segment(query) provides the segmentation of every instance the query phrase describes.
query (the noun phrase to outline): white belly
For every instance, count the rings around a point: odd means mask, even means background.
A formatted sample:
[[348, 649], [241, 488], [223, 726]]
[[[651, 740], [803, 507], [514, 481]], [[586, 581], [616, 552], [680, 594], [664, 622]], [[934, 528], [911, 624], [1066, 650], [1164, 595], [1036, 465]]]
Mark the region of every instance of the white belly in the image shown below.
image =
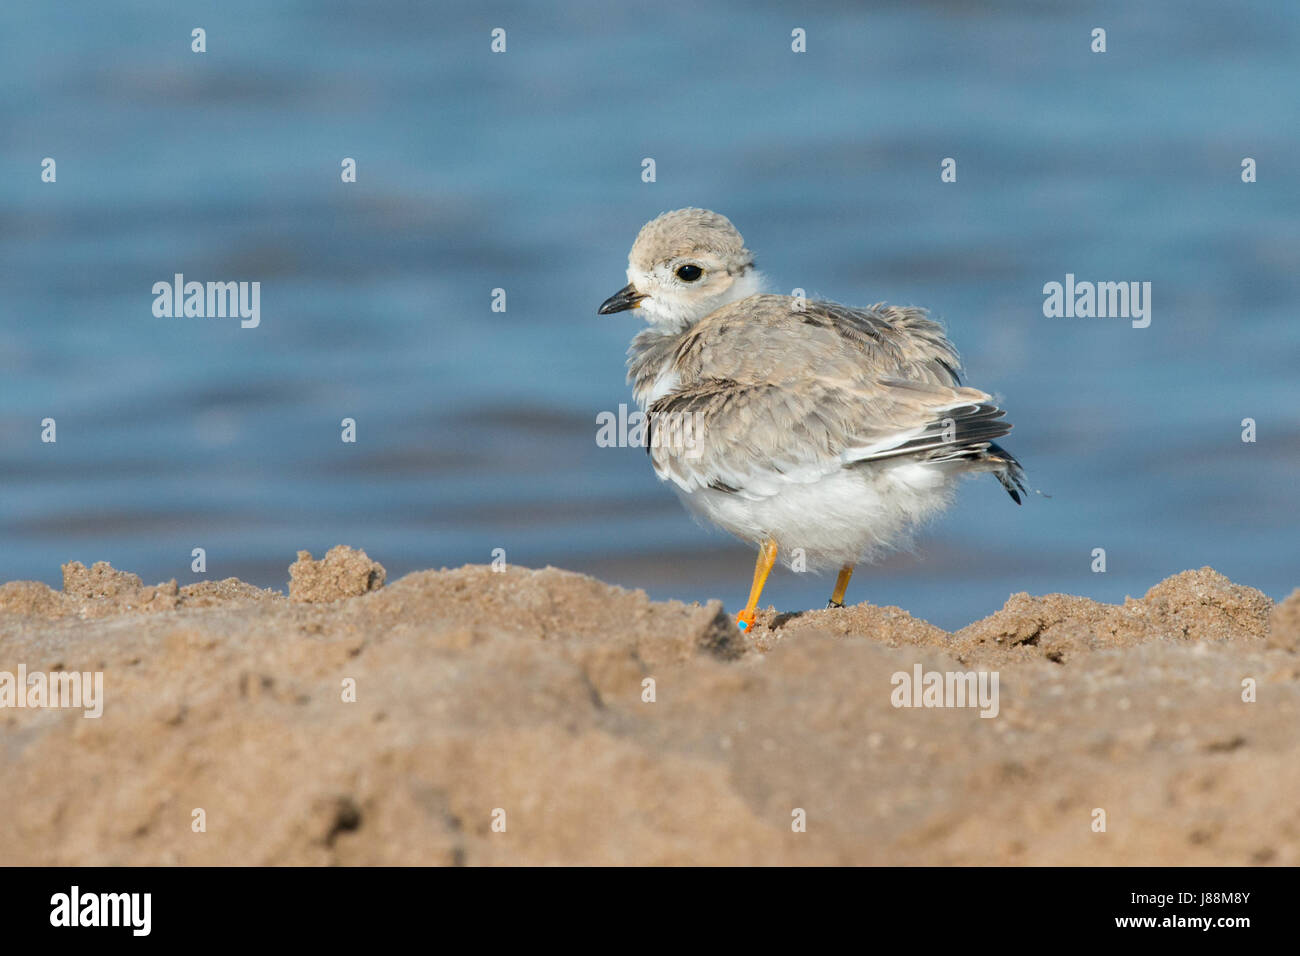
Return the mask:
[[911, 530], [946, 507], [951, 498], [955, 472], [940, 465], [903, 461], [838, 470], [812, 483], [785, 482], [775, 495], [757, 500], [706, 488], [689, 493], [672, 484], [690, 512], [751, 543], [774, 538], [784, 564], [797, 567], [801, 552], [806, 571], [838, 570], [842, 565], [869, 562], [887, 550], [909, 544]]

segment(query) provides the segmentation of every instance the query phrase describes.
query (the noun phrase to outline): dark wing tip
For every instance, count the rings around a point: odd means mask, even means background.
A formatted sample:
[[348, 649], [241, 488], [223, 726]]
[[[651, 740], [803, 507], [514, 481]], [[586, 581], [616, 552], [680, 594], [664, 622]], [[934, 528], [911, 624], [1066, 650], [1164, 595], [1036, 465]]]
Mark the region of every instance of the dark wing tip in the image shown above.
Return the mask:
[[1002, 462], [1005, 467], [995, 473], [996, 477], [1012, 499], [1018, 506], [1023, 504], [1021, 495], [1026, 492], [1023, 480], [1024, 473], [1022, 467], [1016, 458], [995, 442], [990, 442], [986, 454], [993, 459]]

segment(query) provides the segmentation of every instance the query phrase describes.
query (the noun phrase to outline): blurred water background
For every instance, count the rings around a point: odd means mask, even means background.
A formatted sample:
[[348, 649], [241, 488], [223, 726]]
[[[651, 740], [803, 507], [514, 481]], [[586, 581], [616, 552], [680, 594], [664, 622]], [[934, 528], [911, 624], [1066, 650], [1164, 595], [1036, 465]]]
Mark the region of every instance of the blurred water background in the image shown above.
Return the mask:
[[[849, 599], [900, 605], [947, 628], [984, 616], [1017, 591], [1067, 591], [1116, 602], [1181, 569], [1208, 564], [1279, 599], [1300, 583], [1297, 494], [1300, 261], [1300, 6], [1289, 2], [1100, 3], [816, 2], [472, 4], [231, 1], [4, 4], [0, 16], [0, 578], [58, 582], [61, 562], [106, 560], [153, 580], [193, 581], [191, 548], [207, 549], [208, 574], [283, 588], [296, 549], [362, 546], [395, 577], [415, 569], [488, 562], [497, 547], [515, 564], [574, 568], [661, 598], [744, 600], [754, 559], [747, 546], [695, 526], [639, 450], [597, 447], [595, 415], [631, 401], [622, 363], [636, 314], [597, 318], [595, 307], [623, 284], [627, 250], [640, 224], [664, 210], [698, 204], [729, 215], [773, 285], [860, 305], [882, 300], [930, 307], [962, 350], [970, 383], [1000, 395], [1017, 427], [1005, 442], [1045, 493], [1017, 509], [991, 477], [966, 483], [955, 509], [921, 535], [918, 549], [858, 574]], [[188, 279], [262, 282], [261, 327], [242, 330], [237, 319], [154, 318], [152, 284], [180, 272]], [[1153, 283], [1153, 322], [1044, 318], [1042, 285], [1065, 277]], [[823, 606], [833, 581], [778, 571], [764, 598], [784, 610]], [[940, 183], [942, 158], [958, 159], [958, 183]], [[357, 158], [358, 182], [340, 182], [341, 158]], [[1242, 184], [1240, 161], [1256, 158], [1260, 182]], [[1090, 31], [1106, 28], [1108, 53], [1090, 53]], [[339, 441], [342, 418], [357, 419], [357, 444]], [[489, 52], [492, 28], [507, 29], [507, 53]], [[40, 182], [40, 161], [57, 159], [57, 184]], [[44, 417], [57, 419], [57, 444], [39, 441]], [[207, 30], [207, 53], [190, 52], [194, 26]], [[793, 28], [807, 30], [807, 54], [791, 53]], [[642, 157], [656, 159], [657, 183], [641, 182]], [[1240, 441], [1244, 417], [1258, 421], [1258, 442]], [[489, 310], [495, 287], [507, 289], [508, 312]], [[1106, 549], [1107, 573], [1092, 573], [1092, 549]]]

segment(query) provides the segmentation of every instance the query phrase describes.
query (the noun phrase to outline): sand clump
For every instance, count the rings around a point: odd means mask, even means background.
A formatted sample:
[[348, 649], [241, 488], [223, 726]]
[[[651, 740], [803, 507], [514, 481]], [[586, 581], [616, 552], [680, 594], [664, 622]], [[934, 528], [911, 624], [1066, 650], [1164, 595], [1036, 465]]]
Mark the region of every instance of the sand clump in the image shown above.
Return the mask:
[[[897, 609], [868, 605], [795, 614], [760, 613], [752, 638], [737, 633], [721, 603], [662, 602], [559, 569], [468, 567], [413, 573], [391, 584], [365, 552], [336, 547], [318, 561], [300, 551], [287, 596], [234, 581], [151, 585], [106, 564], [65, 566], [62, 592], [29, 581], [0, 585], [0, 671], [103, 671], [105, 703], [99, 720], [71, 710], [0, 708], [0, 864], [1227, 864], [1300, 864], [1300, 591], [1279, 604], [1206, 568], [1176, 575], [1118, 606], [1067, 595], [1013, 595], [1000, 611], [951, 634]], [[1001, 708], [991, 720], [970, 709], [895, 708], [892, 674], [924, 670], [998, 670]], [[1106, 832], [1092, 829], [1097, 808], [1106, 811]], [[192, 828], [199, 808], [207, 829]]]
[[386, 579], [386, 570], [379, 564], [369, 559], [365, 552], [340, 545], [333, 548], [319, 561], [314, 560], [308, 551], [299, 551], [297, 561], [289, 567], [290, 577], [289, 593], [291, 601], [302, 603], [328, 603], [364, 594], [382, 588]]

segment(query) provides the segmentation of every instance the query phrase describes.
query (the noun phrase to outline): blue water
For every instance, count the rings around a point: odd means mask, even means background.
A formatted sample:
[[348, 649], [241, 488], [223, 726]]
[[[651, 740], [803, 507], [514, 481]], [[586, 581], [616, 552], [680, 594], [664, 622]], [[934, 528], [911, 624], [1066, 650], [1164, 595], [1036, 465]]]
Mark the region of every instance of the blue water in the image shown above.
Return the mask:
[[[61, 562], [107, 560], [152, 580], [192, 581], [190, 549], [206, 548], [209, 572], [282, 588], [297, 548], [363, 547], [391, 572], [486, 562], [499, 547], [511, 563], [570, 567], [665, 598], [744, 600], [753, 560], [747, 546], [695, 526], [636, 449], [597, 448], [595, 415], [630, 401], [622, 366], [635, 315], [596, 318], [595, 306], [624, 283], [625, 255], [639, 225], [664, 209], [697, 204], [725, 212], [742, 231], [773, 285], [860, 305], [882, 300], [930, 307], [962, 350], [970, 382], [1000, 396], [1017, 428], [1007, 441], [1045, 497], [1016, 508], [992, 478], [968, 482], [951, 512], [921, 535], [917, 550], [860, 572], [849, 598], [896, 604], [949, 628], [989, 613], [1013, 591], [1070, 591], [1113, 602], [1204, 563], [1280, 598], [1300, 583], [1296, 481], [1300, 442], [1300, 95], [1300, 6], [1290, 2], [1053, 4], [841, 3], [607, 4], [239, 3], [6, 4], [0, 11], [0, 578], [58, 581]], [[180, 272], [190, 279], [262, 282], [261, 327], [241, 330], [238, 320], [154, 318], [152, 284]], [[1152, 321], [1044, 318], [1042, 286], [1069, 273], [1081, 279], [1152, 282]], [[823, 605], [832, 582], [780, 571], [765, 598], [784, 610]], [[1108, 29], [1108, 53], [1089, 52], [1092, 27]], [[958, 159], [958, 182], [939, 182], [942, 158]], [[491, 28], [507, 29], [507, 53], [489, 52]], [[358, 182], [340, 182], [342, 157], [357, 158]], [[208, 53], [190, 52], [192, 27], [206, 28]], [[358, 442], [339, 441], [342, 418], [357, 419]], [[1258, 183], [1240, 182], [1244, 156], [1258, 161]], [[792, 28], [807, 30], [808, 53], [790, 52]], [[45, 156], [57, 160], [57, 183], [39, 181]], [[507, 289], [507, 312], [490, 311], [492, 288]], [[45, 417], [57, 420], [57, 443], [39, 441]], [[1258, 442], [1240, 441], [1244, 417], [1257, 420]], [[657, 182], [640, 181], [645, 156], [656, 159]], [[1093, 548], [1106, 549], [1107, 572], [1091, 571]]]

